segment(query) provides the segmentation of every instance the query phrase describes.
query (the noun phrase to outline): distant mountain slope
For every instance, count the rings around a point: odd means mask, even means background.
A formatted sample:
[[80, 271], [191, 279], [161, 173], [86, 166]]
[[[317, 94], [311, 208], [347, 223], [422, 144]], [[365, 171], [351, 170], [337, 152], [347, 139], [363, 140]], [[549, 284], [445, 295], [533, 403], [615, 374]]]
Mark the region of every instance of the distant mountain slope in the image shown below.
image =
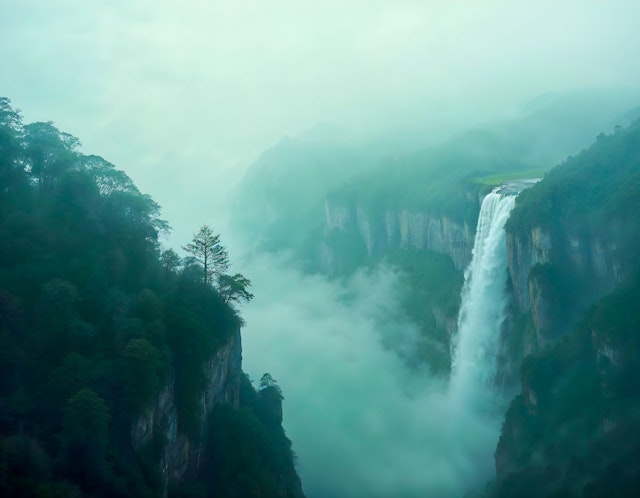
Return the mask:
[[537, 169], [538, 174], [561, 161], [568, 155], [589, 145], [598, 133], [618, 125], [626, 125], [640, 112], [638, 92], [602, 90], [596, 91], [547, 95], [532, 102], [517, 116], [507, 121], [489, 124], [457, 134], [440, 144], [432, 144], [427, 134], [422, 142], [407, 144], [398, 139], [382, 137], [377, 140], [365, 140], [333, 128], [328, 131], [323, 127], [298, 138], [286, 138], [264, 153], [248, 171], [236, 195], [235, 221], [270, 247], [294, 247], [306, 236], [297, 234], [313, 231], [323, 221], [324, 198], [376, 207], [410, 207], [427, 208], [434, 214], [446, 214], [473, 225], [478, 211], [464, 209], [464, 189], [460, 190], [460, 183], [476, 177]]
[[348, 276], [359, 269], [386, 263], [398, 267], [406, 276], [406, 294], [401, 300], [408, 315], [416, 321], [424, 339], [423, 357], [439, 372], [449, 368], [450, 336], [454, 333], [463, 271], [470, 260], [476, 221], [481, 199], [492, 186], [512, 177], [538, 177], [569, 154], [589, 145], [597, 134], [618, 124], [626, 124], [634, 112], [635, 93], [595, 91], [576, 94], [550, 95], [533, 102], [519, 115], [510, 120], [459, 133], [440, 144], [392, 147], [393, 141], [366, 142], [355, 140], [336, 129], [299, 138], [287, 138], [265, 152], [249, 171], [239, 189], [233, 214], [234, 226], [244, 229], [248, 245], [270, 251], [288, 250], [294, 254], [296, 262], [307, 272], [321, 272], [334, 277]]

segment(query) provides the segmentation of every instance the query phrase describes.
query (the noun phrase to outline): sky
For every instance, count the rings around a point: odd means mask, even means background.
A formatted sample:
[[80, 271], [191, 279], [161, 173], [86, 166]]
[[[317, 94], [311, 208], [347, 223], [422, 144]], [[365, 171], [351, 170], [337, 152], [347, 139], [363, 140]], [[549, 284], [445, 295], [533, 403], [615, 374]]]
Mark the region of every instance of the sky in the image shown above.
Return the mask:
[[541, 94], [577, 88], [640, 87], [640, 71], [634, 62], [640, 52], [640, 37], [637, 33], [640, 3], [634, 0], [518, 0], [392, 0], [153, 0], [95, 2], [76, 0], [0, 0], [0, 92], [22, 110], [26, 121], [50, 120], [63, 130], [80, 138], [85, 152], [101, 155], [127, 172], [141, 188], [159, 202], [180, 240], [223, 205], [230, 188], [260, 153], [281, 138], [327, 122], [364, 133], [378, 133], [428, 122], [436, 129], [487, 120]]
[[[182, 245], [204, 222], [218, 228], [230, 193], [246, 169], [263, 151], [287, 135], [294, 136], [325, 122], [361, 135], [377, 136], [413, 128], [444, 132], [509, 115], [531, 100], [546, 93], [598, 88], [640, 88], [639, 2], [635, 0], [139, 0], [0, 0], [0, 93], [23, 111], [25, 122], [52, 120], [60, 129], [79, 137], [87, 154], [99, 154], [123, 170], [162, 206], [164, 216], [175, 229], [169, 244]], [[383, 316], [394, 316], [394, 333], [410, 339], [415, 329], [395, 314], [397, 275], [387, 269], [340, 284], [298, 273], [287, 262], [264, 255], [237, 269], [253, 279], [255, 299], [242, 313], [248, 325], [243, 333], [245, 366], [254, 379], [269, 370], [284, 388], [285, 426], [300, 456], [300, 469], [309, 497], [356, 496], [422, 496], [426, 490], [444, 490], [454, 495], [490, 472], [492, 446], [497, 434], [496, 419], [467, 418], [444, 400], [441, 380], [407, 371], [398, 358], [381, 346], [380, 338], [389, 330]], [[470, 463], [480, 455], [488, 468]]]

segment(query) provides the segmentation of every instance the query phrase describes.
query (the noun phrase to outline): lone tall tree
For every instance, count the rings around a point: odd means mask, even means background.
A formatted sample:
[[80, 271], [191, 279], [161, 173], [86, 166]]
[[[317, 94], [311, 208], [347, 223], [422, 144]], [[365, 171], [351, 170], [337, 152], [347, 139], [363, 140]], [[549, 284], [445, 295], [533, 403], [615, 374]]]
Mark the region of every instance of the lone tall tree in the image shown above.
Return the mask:
[[211, 228], [204, 224], [193, 237], [192, 242], [183, 247], [184, 250], [191, 254], [195, 261], [201, 264], [203, 268], [203, 282], [210, 285], [229, 269], [229, 260], [227, 251], [221, 243], [219, 234], [214, 234]]

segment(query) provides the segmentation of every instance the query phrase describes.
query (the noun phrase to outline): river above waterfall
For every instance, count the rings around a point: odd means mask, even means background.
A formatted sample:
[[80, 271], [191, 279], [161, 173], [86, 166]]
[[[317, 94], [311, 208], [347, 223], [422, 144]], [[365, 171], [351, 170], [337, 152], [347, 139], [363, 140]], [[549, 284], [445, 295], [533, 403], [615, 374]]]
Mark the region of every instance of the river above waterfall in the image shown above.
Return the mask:
[[532, 186], [541, 180], [541, 178], [534, 178], [532, 179], [517, 179], [505, 181], [505, 182], [495, 189], [495, 192], [500, 194], [507, 195], [517, 195], [522, 191]]

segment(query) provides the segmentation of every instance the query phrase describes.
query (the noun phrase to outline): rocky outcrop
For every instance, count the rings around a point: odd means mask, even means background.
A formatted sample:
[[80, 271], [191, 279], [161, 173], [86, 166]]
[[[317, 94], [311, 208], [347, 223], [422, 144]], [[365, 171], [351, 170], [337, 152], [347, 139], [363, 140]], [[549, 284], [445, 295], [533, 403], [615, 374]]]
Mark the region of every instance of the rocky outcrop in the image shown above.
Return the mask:
[[[561, 341], [549, 344], [540, 354], [530, 357], [523, 363], [521, 393], [512, 401], [505, 418], [495, 455], [496, 471], [496, 486], [486, 497], [527, 496], [611, 496], [611, 489], [637, 489], [638, 461], [636, 456], [640, 451], [638, 440], [640, 396], [638, 366], [640, 355], [637, 333], [640, 316], [636, 303], [640, 294], [640, 283], [630, 278], [596, 304], [583, 317], [579, 325]], [[600, 483], [598, 492], [592, 492], [596, 483]]]
[[532, 267], [537, 264], [541, 264], [549, 261], [551, 252], [551, 239], [550, 234], [539, 227], [534, 227], [526, 236], [518, 235], [507, 232], [506, 239], [509, 274], [511, 279], [513, 292], [514, 297], [521, 311], [526, 311], [531, 308], [531, 304], [529, 284], [529, 274]]
[[[549, 229], [536, 226], [525, 232], [507, 231], [506, 241], [512, 293], [520, 313], [531, 314], [536, 331], [536, 344], [524, 345], [533, 351], [548, 345], [568, 330], [579, 316], [592, 304], [615, 288], [624, 278], [618, 251], [620, 232], [613, 229], [614, 225], [598, 233], [575, 233], [568, 227]], [[545, 272], [561, 283], [561, 288], [545, 276]], [[546, 271], [536, 271], [542, 268]]]
[[507, 232], [508, 265], [515, 299], [521, 311], [529, 311], [532, 307], [532, 301], [530, 279], [530, 271], [535, 265], [550, 262], [563, 265], [567, 271], [580, 278], [585, 278], [592, 282], [597, 282], [600, 296], [611, 291], [622, 279], [621, 265], [616, 252], [617, 247], [616, 232], [600, 235], [571, 233], [569, 228], [559, 229], [553, 237], [549, 230], [534, 226], [525, 235]]
[[605, 293], [609, 291], [622, 281], [621, 263], [618, 259], [617, 251], [618, 243], [616, 230], [608, 230], [604, 236], [580, 235], [568, 232], [566, 237], [565, 248], [569, 262], [578, 274], [590, 276], [595, 280], [599, 280], [604, 288]]
[[[325, 234], [335, 230], [343, 232], [352, 231], [356, 232], [362, 240], [369, 256], [375, 256], [396, 248], [414, 248], [420, 250], [428, 250], [448, 254], [452, 259], [457, 269], [463, 270], [470, 261], [474, 235], [473, 229], [466, 224], [457, 222], [446, 216], [435, 215], [425, 210], [405, 208], [391, 209], [387, 208], [378, 212], [361, 204], [342, 203], [327, 199], [325, 203]], [[332, 261], [332, 257], [324, 254], [325, 261]]]
[[[553, 338], [551, 331], [554, 329], [554, 325], [552, 305], [546, 292], [544, 283], [539, 276], [532, 275], [529, 280], [529, 285], [530, 309], [536, 333], [537, 348], [546, 346]], [[534, 346], [526, 345], [530, 349]]]
[[[178, 431], [178, 417], [175, 399], [175, 384], [172, 378], [163, 388], [155, 404], [151, 407], [132, 424], [131, 431], [132, 444], [138, 450], [157, 436], [162, 437], [166, 442], [163, 449], [160, 463], [166, 491], [168, 482], [181, 480], [186, 474], [197, 472], [204, 448], [200, 442], [194, 442], [186, 435]], [[199, 405], [203, 421], [207, 416], [216, 405], [226, 403], [238, 408], [239, 402], [240, 378], [242, 371], [242, 359], [240, 330], [238, 328], [225, 343], [221, 345], [206, 363], [204, 369], [207, 383], [201, 394]]]
[[205, 376], [207, 380], [207, 384], [201, 396], [201, 407], [204, 418], [216, 404], [227, 403], [237, 408], [239, 402], [239, 385], [242, 368], [242, 354], [240, 330], [238, 328], [229, 341], [217, 349], [213, 357], [209, 359], [205, 366]]

